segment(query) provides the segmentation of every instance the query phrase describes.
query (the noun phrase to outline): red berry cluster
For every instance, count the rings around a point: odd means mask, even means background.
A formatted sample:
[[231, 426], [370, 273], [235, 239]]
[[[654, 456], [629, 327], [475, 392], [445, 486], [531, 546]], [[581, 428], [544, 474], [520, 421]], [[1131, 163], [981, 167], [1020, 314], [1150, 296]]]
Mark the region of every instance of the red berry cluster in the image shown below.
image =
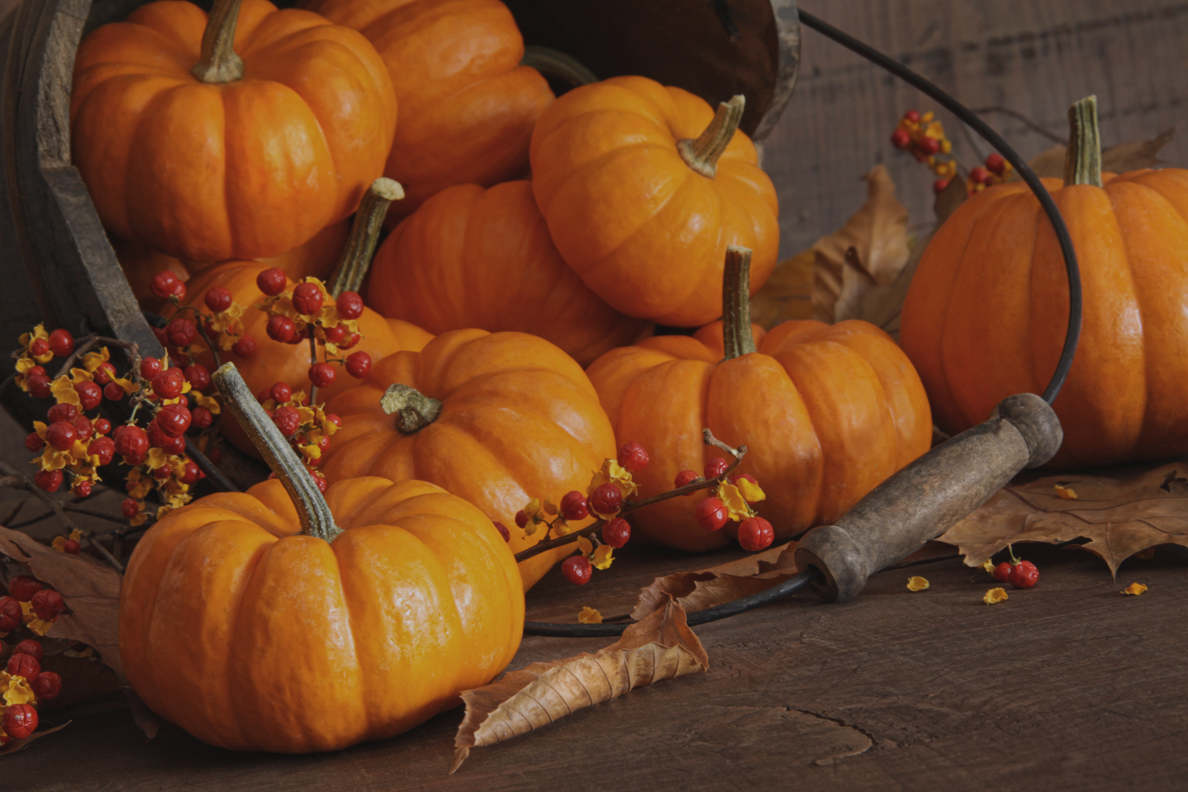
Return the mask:
[[211, 288], [204, 296], [204, 305], [212, 314], [206, 314], [194, 306], [181, 306], [180, 301], [186, 297], [186, 285], [173, 272], [165, 271], [154, 276], [150, 282], [150, 290], [157, 296], [171, 303], [177, 310], [165, 328], [154, 328], [154, 332], [160, 342], [184, 368], [188, 364], [189, 358], [202, 352], [202, 348], [196, 345], [201, 335], [207, 346], [231, 352], [242, 358], [252, 357], [256, 348], [255, 339], [246, 334], [242, 319], [243, 307], [234, 302], [230, 291], [221, 287]]
[[257, 398], [282, 434], [301, 458], [303, 463], [321, 491], [325, 492], [328, 483], [322, 473], [316, 469], [320, 464], [331, 443], [330, 439], [341, 425], [341, 418], [335, 414], [325, 413], [321, 404], [310, 404], [309, 396], [301, 391], [294, 392], [287, 382], [277, 382], [267, 391], [257, 394]]
[[999, 563], [994, 569], [992, 574], [996, 581], [1010, 584], [1016, 589], [1026, 589], [1035, 586], [1038, 581], [1039, 575], [1038, 569], [1032, 562], [1019, 559], [1014, 556], [1013, 550], [1009, 550], [1010, 554], [1010, 560]]
[[[739, 519], [738, 541], [743, 548], [751, 552], [757, 552], [770, 546], [774, 540], [774, 530], [770, 522], [754, 513], [750, 506], [763, 496], [754, 475], [744, 473], [728, 478], [729, 487], [719, 486], [716, 495], [703, 498], [695, 507], [695, 518], [702, 527], [710, 531], [719, 531], [732, 519]], [[681, 471], [675, 482], [677, 489], [700, 479], [711, 480], [724, 476], [730, 464], [725, 458], [715, 457], [706, 463], [702, 476], [698, 477], [694, 471]], [[743, 480], [754, 487], [745, 490], [756, 493], [756, 500], [748, 500], [740, 484]]]
[[[919, 161], [927, 164], [938, 177], [933, 186], [936, 193], [944, 192], [958, 172], [958, 164], [953, 158], [944, 156], [950, 154], [952, 146], [944, 131], [942, 123], [930, 112], [921, 114], [916, 110], [908, 110], [901, 118], [891, 137], [891, 143], [896, 148], [910, 153]], [[967, 193], [971, 195], [991, 185], [1004, 181], [1010, 175], [1011, 167], [999, 153], [992, 153], [987, 157], [984, 165], [973, 168], [965, 182]]]
[[[52, 700], [60, 694], [62, 686], [60, 674], [42, 670], [43, 648], [35, 639], [23, 639], [16, 644], [4, 668], [5, 675], [0, 676], [0, 698], [7, 704], [0, 719], [0, 748], [11, 741], [27, 738], [36, 730], [38, 723], [36, 706], [39, 702]], [[18, 629], [24, 623], [33, 626], [36, 621], [51, 623], [64, 608], [60, 594], [43, 587], [41, 583], [28, 576], [17, 576], [9, 582], [9, 596], [0, 597], [0, 636]], [[31, 616], [25, 617], [22, 604], [29, 606]]]

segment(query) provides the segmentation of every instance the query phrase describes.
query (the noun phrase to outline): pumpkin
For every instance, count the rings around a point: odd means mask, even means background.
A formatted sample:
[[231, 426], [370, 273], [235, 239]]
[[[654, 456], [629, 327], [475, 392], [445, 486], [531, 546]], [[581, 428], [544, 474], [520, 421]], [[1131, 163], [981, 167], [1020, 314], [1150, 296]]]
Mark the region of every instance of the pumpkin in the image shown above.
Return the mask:
[[[1066, 382], [1053, 405], [1064, 430], [1064, 444], [1050, 463], [1055, 466], [1095, 465], [1164, 457], [1188, 452], [1188, 408], [1183, 391], [1188, 378], [1188, 315], [1184, 310], [1188, 292], [1188, 169], [1139, 170], [1117, 176], [1101, 173], [1095, 102], [1086, 101], [1071, 112], [1074, 122], [1064, 183], [1051, 179], [1044, 182], [1068, 226], [1080, 266], [1083, 289], [1083, 325], [1079, 346]], [[1022, 183], [1007, 183], [984, 190], [960, 206], [929, 243], [908, 292], [902, 315], [901, 343], [921, 374], [941, 428], [952, 434], [984, 420], [998, 401], [1011, 394], [1043, 391], [1056, 366], [1065, 337], [1069, 302], [1065, 265], [1053, 231], [1033, 195]]]
[[645, 338], [652, 329], [648, 322], [623, 316], [590, 291], [557, 253], [526, 181], [513, 181], [486, 190], [476, 185], [460, 185], [442, 190], [401, 223], [380, 247], [372, 264], [366, 296], [369, 304], [382, 314], [404, 318], [435, 334], [470, 327], [494, 331], [523, 331], [544, 337], [586, 366], [605, 351]]
[[[143, 246], [112, 236], [111, 241], [122, 269], [141, 307], [152, 312], [159, 312], [164, 304], [163, 300], [152, 293], [150, 283], [154, 275], [166, 271], [172, 272], [185, 284], [192, 275], [216, 265], [211, 262], [183, 261]], [[260, 260], [267, 268], [277, 267], [284, 270], [291, 280], [298, 281], [307, 277], [328, 278], [339, 255], [344, 247], [350, 230], [350, 223], [345, 221], [325, 228], [304, 244], [282, 255]]]
[[[817, 321], [790, 321], [776, 326], [756, 343], [750, 327], [745, 250], [729, 248], [726, 269], [726, 318], [723, 324], [701, 330], [698, 337], [663, 336], [605, 354], [587, 370], [621, 442], [638, 441], [654, 461], [634, 476], [643, 498], [671, 490], [680, 470], [700, 471], [716, 453], [702, 442], [703, 426], [728, 445], [748, 447], [737, 473], [754, 475], [767, 497], [757, 508], [775, 529], [776, 541], [784, 541], [814, 525], [834, 521], [874, 487], [930, 448], [931, 416], [923, 388], [907, 357], [883, 331], [863, 321], [847, 321], [831, 326]], [[725, 531], [712, 532], [700, 526], [693, 513], [698, 499], [682, 498], [663, 501], [630, 516], [638, 537], [671, 547], [700, 552], [722, 546], [730, 540]]]
[[359, 30], [374, 44], [387, 67], [404, 117], [415, 120], [398, 127], [384, 173], [405, 185], [409, 196], [396, 211], [408, 214], [429, 197], [449, 186], [468, 183], [490, 186], [522, 174], [528, 162], [528, 148], [534, 124], [554, 97], [545, 79], [533, 68], [520, 65], [525, 52], [522, 37], [508, 8], [498, 0], [305, 0], [303, 6], [324, 15], [335, 23]]
[[[322, 472], [330, 482], [371, 474], [395, 480], [414, 478], [432, 482], [473, 503], [486, 515], [510, 528], [513, 553], [540, 542], [543, 530], [531, 538], [515, 527], [514, 516], [534, 498], [558, 501], [570, 490], [585, 491], [594, 471], [616, 453], [613, 432], [592, 385], [579, 365], [556, 346], [535, 336], [513, 332], [490, 333], [474, 328], [440, 334], [419, 353], [401, 351], [373, 365], [369, 380], [330, 401], [326, 411], [340, 415], [342, 424], [324, 458]], [[520, 564], [525, 589], [536, 583], [552, 565], [573, 551], [571, 546], [533, 556]]]
[[333, 750], [399, 733], [456, 704], [459, 692], [486, 684], [506, 667], [517, 650], [522, 633], [524, 600], [513, 556], [493, 524], [472, 505], [428, 483], [367, 477], [337, 482], [323, 496], [241, 380], [228, 384], [232, 363], [214, 374], [221, 393], [258, 443], [279, 478], [259, 483], [247, 492], [214, 494], [165, 514], [139, 542], [129, 563], [120, 595], [119, 650], [129, 683], [151, 709], [204, 741], [223, 748], [296, 753]]
[[701, 99], [681, 89], [663, 86], [644, 77], [620, 77], [571, 90], [544, 112], [533, 133], [531, 151], [534, 194], [558, 250], [569, 265], [593, 291], [622, 313], [674, 326], [695, 328], [721, 316], [724, 253], [729, 244], [753, 249], [752, 290], [757, 290], [774, 270], [778, 249], [778, 208], [774, 186], [758, 164], [755, 146], [737, 127], [745, 105], [741, 96], [719, 106], [716, 113]]
[[104, 224], [123, 238], [179, 258], [201, 261], [278, 256], [352, 214], [371, 181], [380, 175], [395, 132], [396, 104], [388, 74], [374, 48], [359, 33], [302, 10], [280, 10], [265, 0], [235, 0], [218, 0], [209, 18], [193, 3], [166, 0], [141, 6], [124, 21], [103, 26], [82, 40], [76, 59], [70, 112], [72, 155]]

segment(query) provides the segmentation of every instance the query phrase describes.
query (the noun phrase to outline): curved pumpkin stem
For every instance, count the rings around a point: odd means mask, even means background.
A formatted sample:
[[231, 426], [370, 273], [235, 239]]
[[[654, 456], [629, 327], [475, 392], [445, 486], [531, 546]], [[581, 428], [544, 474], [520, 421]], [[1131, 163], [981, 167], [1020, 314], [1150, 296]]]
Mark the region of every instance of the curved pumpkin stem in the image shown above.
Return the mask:
[[1070, 139], [1067, 151], [1064, 177], [1065, 185], [1087, 185], [1102, 187], [1102, 154], [1097, 112], [1097, 102], [1095, 94], [1074, 103], [1069, 109]]
[[729, 360], [747, 354], [753, 353], [757, 350], [751, 325], [750, 312], [749, 273], [752, 251], [744, 247], [729, 245], [726, 251], [723, 285], [723, 337], [725, 352], [725, 359]]
[[210, 84], [221, 84], [235, 81], [243, 78], [245, 68], [242, 60], [235, 52], [233, 48], [241, 0], [216, 0], [208, 18], [202, 41], [200, 59], [190, 72], [200, 81]]
[[402, 186], [391, 178], [381, 177], [373, 182], [361, 202], [352, 225], [350, 233], [341, 258], [328, 283], [328, 289], [332, 297], [336, 298], [346, 291], [359, 291], [371, 265], [390, 202], [403, 199], [405, 194]]
[[716, 165], [721, 155], [729, 145], [741, 121], [745, 107], [745, 96], [737, 95], [730, 100], [719, 105], [712, 121], [698, 138], [678, 141], [677, 148], [682, 158], [691, 169], [708, 178], [714, 178], [716, 174]]
[[545, 77], [554, 79], [574, 87], [578, 87], [600, 81], [597, 76], [587, 67], [571, 55], [551, 48], [534, 45], [525, 46], [525, 53], [519, 65], [534, 68]]
[[396, 414], [396, 426], [402, 435], [410, 435], [431, 424], [439, 415], [443, 406], [441, 402], [425, 395], [410, 386], [399, 384], [395, 384], [389, 387], [381, 399], [381, 408], [389, 415]]
[[331, 542], [342, 532], [335, 524], [331, 511], [313, 478], [307, 471], [283, 435], [252, 394], [233, 363], [226, 363], [212, 375], [212, 380], [223, 400], [285, 488], [297, 509], [302, 527], [302, 533]]

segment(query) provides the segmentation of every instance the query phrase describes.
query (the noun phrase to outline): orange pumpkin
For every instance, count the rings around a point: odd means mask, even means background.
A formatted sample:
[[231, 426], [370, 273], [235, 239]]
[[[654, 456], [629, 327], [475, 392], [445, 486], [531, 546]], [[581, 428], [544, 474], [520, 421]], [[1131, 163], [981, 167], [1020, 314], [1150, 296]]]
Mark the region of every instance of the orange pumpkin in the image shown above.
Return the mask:
[[509, 10], [498, 0], [305, 0], [302, 5], [340, 24], [360, 31], [375, 45], [388, 69], [404, 117], [416, 120], [399, 126], [384, 173], [407, 186], [408, 197], [396, 211], [407, 214], [443, 188], [467, 182], [490, 186], [521, 174], [527, 166], [529, 142], [534, 124], [554, 97], [546, 81], [535, 69], [519, 65], [525, 53], [522, 37]]
[[426, 482], [360, 478], [331, 484], [324, 500], [284, 440], [241, 382], [236, 390], [219, 385], [237, 413], [252, 409], [251, 434], [272, 433], [261, 449], [281, 479], [262, 482], [245, 493], [213, 494], [163, 516], [139, 542], [129, 564], [120, 597], [119, 649], [129, 682], [151, 709], [210, 744], [232, 749], [296, 753], [339, 749], [358, 742], [393, 736], [456, 704], [459, 692], [486, 684], [506, 667], [519, 647], [525, 604], [514, 558], [490, 520], [470, 504]]
[[[642, 498], [671, 490], [681, 469], [700, 471], [717, 453], [702, 442], [702, 429], [707, 426], [723, 443], [748, 446], [738, 473], [752, 473], [768, 496], [757, 508], [772, 524], [780, 542], [814, 525], [833, 521], [885, 479], [930, 448], [932, 420], [924, 390], [908, 359], [882, 330], [865, 322], [849, 321], [830, 326], [816, 321], [791, 321], [775, 326], [757, 345], [750, 330], [745, 254], [732, 248], [727, 264], [727, 320], [698, 332], [699, 337], [663, 336], [605, 354], [588, 369], [620, 443], [635, 440], [645, 447], [654, 461], [635, 475]], [[668, 546], [697, 551], [721, 547], [729, 541], [726, 531], [712, 532], [700, 527], [693, 514], [698, 498], [669, 499], [631, 515], [639, 537]]]
[[707, 103], [688, 92], [640, 77], [620, 77], [574, 89], [557, 100], [542, 116], [532, 135], [531, 160], [535, 197], [560, 254], [589, 287], [619, 312], [682, 328], [702, 325], [721, 316], [723, 263], [727, 245], [743, 246], [754, 250], [751, 288], [757, 291], [775, 267], [778, 249], [778, 208], [774, 185], [758, 165], [755, 147], [737, 128], [743, 109], [742, 96], [721, 105], [715, 115]]
[[473, 184], [444, 189], [404, 220], [380, 247], [373, 262], [366, 295], [369, 304], [384, 315], [404, 318], [436, 334], [472, 326], [490, 331], [523, 331], [546, 338], [585, 366], [608, 350], [640, 340], [652, 332], [650, 322], [625, 317], [588, 289], [557, 253], [526, 181], [504, 183], [487, 190]]
[[[441, 486], [476, 505], [483, 513], [512, 531], [511, 548], [516, 553], [540, 541], [543, 531], [530, 538], [515, 527], [514, 515], [536, 497], [556, 502], [571, 489], [585, 491], [593, 472], [616, 453], [613, 432], [592, 385], [579, 365], [555, 346], [535, 336], [513, 332], [493, 333], [471, 329], [447, 332], [428, 343], [420, 353], [399, 352], [374, 365], [369, 381], [335, 398], [326, 409], [341, 416], [342, 424], [323, 460], [322, 473], [332, 482], [364, 475], [377, 475], [396, 480], [419, 478]], [[539, 554], [520, 564], [525, 590], [535, 583], [552, 565], [573, 551], [570, 547]]]
[[354, 211], [369, 183], [380, 175], [395, 132], [396, 104], [388, 74], [374, 48], [359, 33], [302, 10], [279, 10], [265, 0], [236, 0], [218, 0], [209, 18], [193, 3], [168, 0], [142, 5], [123, 22], [102, 26], [82, 41], [76, 58], [71, 106], [72, 155], [103, 221], [116, 235], [179, 258], [203, 261], [276, 256], [301, 245], [325, 227], [340, 222]]
[[[1053, 406], [1064, 429], [1064, 444], [1050, 464], [1057, 466], [1097, 465], [1170, 456], [1188, 451], [1188, 407], [1183, 388], [1188, 379], [1188, 317], [1183, 308], [1188, 299], [1188, 169], [1140, 170], [1117, 176], [1101, 173], [1095, 107], [1078, 104], [1065, 180], [1044, 180], [1069, 229], [1079, 262], [1083, 287], [1083, 327], [1078, 349], [1067, 380]], [[941, 427], [952, 434], [984, 420], [999, 400], [1014, 393], [1043, 391], [1056, 366], [1067, 329], [1068, 289], [1063, 260], [1053, 231], [1034, 197], [1023, 184], [1009, 183], [987, 189], [963, 204], [937, 232], [921, 259], [903, 309], [901, 343], [921, 374]]]

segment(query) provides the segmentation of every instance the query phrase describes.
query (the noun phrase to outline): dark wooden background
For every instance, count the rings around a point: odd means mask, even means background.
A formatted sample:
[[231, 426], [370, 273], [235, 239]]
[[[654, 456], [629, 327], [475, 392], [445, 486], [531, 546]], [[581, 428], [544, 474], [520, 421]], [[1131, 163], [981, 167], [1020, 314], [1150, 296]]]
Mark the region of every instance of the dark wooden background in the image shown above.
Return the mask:
[[[577, 714], [536, 735], [475, 753], [456, 777], [445, 777], [459, 712], [448, 712], [401, 738], [325, 756], [291, 757], [228, 753], [206, 747], [171, 726], [147, 744], [124, 710], [75, 713], [71, 726], [18, 754], [0, 758], [0, 790], [152, 789], [283, 790], [298, 788], [497, 790], [545, 788], [618, 790], [772, 788], [853, 789], [1175, 789], [1188, 769], [1185, 650], [1186, 553], [1162, 549], [1151, 562], [1129, 562], [1113, 582], [1103, 564], [1078, 551], [1043, 550], [1029, 553], [1043, 568], [1040, 586], [991, 609], [981, 603], [986, 578], [950, 559], [916, 569], [934, 583], [923, 595], [905, 592], [906, 571], [883, 572], [857, 602], [835, 607], [800, 599], [698, 629], [712, 658], [710, 673], [638, 691], [623, 700]], [[1168, 163], [1188, 167], [1188, 1], [1149, 0], [804, 0], [803, 7], [908, 63], [974, 108], [1000, 106], [1023, 114], [1063, 137], [1067, 105], [1090, 92], [1098, 94], [1105, 144], [1149, 138], [1177, 124], [1181, 133], [1163, 152]], [[930, 221], [932, 178], [919, 164], [891, 150], [887, 137], [906, 108], [931, 109], [927, 101], [858, 58], [806, 30], [800, 81], [779, 125], [765, 143], [766, 165], [780, 193], [784, 254], [793, 254], [842, 224], [866, 197], [861, 175], [878, 162], [886, 163], [916, 224]], [[632, 549], [625, 560], [581, 590], [549, 577], [529, 598], [533, 618], [570, 620], [586, 603], [610, 612], [630, 605], [633, 591], [660, 572], [701, 567], [713, 561]], [[608, 642], [528, 638], [512, 667], [598, 648]], [[1006, 115], [989, 118], [1027, 156], [1045, 150], [1052, 142]], [[942, 114], [958, 155], [969, 167], [982, 158], [954, 122]], [[9, 423], [0, 429], [0, 454], [21, 464], [29, 457]], [[1117, 594], [1132, 579], [1152, 585], [1140, 599]], [[15, 0], [0, 0], [1, 17]]]

